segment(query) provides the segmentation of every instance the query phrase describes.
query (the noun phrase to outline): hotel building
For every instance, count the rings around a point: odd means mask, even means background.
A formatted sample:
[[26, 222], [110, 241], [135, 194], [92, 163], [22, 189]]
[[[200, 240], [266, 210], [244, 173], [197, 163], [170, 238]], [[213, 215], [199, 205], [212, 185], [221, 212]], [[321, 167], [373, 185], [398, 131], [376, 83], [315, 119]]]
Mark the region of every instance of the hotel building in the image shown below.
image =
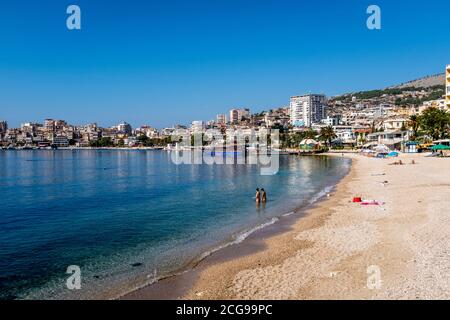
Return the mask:
[[2, 133], [6, 133], [6, 132], [8, 128], [7, 122], [5, 121], [0, 121], [0, 134]]
[[445, 99], [446, 107], [450, 109], [450, 65], [447, 65], [446, 68], [446, 97]]
[[225, 114], [218, 114], [217, 117], [217, 123], [220, 124], [225, 125], [227, 121], [226, 116]]
[[327, 101], [325, 95], [315, 94], [309, 94], [307, 95], [299, 96], [295, 96], [291, 97], [290, 104], [290, 108], [291, 124], [298, 127], [311, 127], [312, 124], [321, 122], [321, 120], [326, 118], [327, 105]]
[[205, 128], [204, 122], [202, 121], [192, 121], [191, 126], [191, 132], [203, 132]]
[[240, 110], [236, 109], [231, 109], [230, 112], [230, 122], [233, 123], [239, 122], [241, 119]]

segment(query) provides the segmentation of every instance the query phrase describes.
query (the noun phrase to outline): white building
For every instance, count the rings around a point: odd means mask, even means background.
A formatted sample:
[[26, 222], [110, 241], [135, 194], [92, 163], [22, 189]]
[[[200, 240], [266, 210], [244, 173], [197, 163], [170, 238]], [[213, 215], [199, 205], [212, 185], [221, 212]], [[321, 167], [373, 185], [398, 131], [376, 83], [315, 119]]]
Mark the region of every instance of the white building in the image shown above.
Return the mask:
[[447, 65], [446, 68], [446, 107], [449, 108], [450, 108], [450, 65]]
[[226, 116], [225, 114], [218, 114], [217, 117], [217, 122], [218, 124], [222, 124], [225, 125], [227, 121]]
[[8, 128], [7, 122], [5, 121], [0, 121], [0, 131], [2, 132], [6, 132], [6, 131]]
[[396, 118], [392, 118], [383, 120], [380, 127], [381, 128], [388, 132], [397, 131], [407, 128], [409, 120], [405, 118], [397, 117]]
[[57, 147], [68, 147], [69, 145], [69, 141], [67, 137], [65, 136], [54, 136], [52, 140], [52, 144]]
[[313, 94], [307, 94], [309, 95], [297, 96], [291, 97], [290, 105], [291, 115], [291, 123], [295, 126], [299, 126], [310, 127], [314, 123], [320, 123], [322, 119], [326, 118], [327, 104], [325, 95]]
[[235, 123], [239, 122], [244, 118], [248, 119], [249, 117], [250, 119], [250, 109], [231, 109], [230, 112], [230, 121], [231, 123]]
[[203, 132], [205, 128], [205, 125], [203, 121], [192, 121], [191, 127], [191, 131], [194, 132]]
[[239, 109], [231, 109], [230, 112], [230, 122], [233, 123], [239, 122], [241, 120], [241, 116], [240, 111]]
[[422, 106], [419, 107], [419, 113], [421, 113], [427, 109], [431, 107], [437, 108], [443, 110], [444, 110], [448, 107], [446, 107], [447, 103], [445, 99], [437, 99], [439, 100], [435, 100], [427, 101], [423, 102]]
[[125, 122], [123, 122], [117, 125], [117, 130], [121, 133], [129, 135], [133, 134], [132, 133], [132, 129], [131, 125]]

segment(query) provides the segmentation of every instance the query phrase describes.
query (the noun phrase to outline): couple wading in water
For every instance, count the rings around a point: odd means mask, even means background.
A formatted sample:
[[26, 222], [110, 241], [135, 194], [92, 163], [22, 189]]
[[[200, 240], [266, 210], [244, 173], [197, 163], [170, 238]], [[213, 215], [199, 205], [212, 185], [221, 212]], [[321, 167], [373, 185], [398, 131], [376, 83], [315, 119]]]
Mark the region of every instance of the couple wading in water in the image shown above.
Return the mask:
[[256, 191], [256, 195], [255, 200], [256, 198], [256, 203], [258, 204], [262, 202], [262, 203], [266, 203], [267, 201], [267, 197], [266, 192], [263, 187], [262, 189], [257, 188]]

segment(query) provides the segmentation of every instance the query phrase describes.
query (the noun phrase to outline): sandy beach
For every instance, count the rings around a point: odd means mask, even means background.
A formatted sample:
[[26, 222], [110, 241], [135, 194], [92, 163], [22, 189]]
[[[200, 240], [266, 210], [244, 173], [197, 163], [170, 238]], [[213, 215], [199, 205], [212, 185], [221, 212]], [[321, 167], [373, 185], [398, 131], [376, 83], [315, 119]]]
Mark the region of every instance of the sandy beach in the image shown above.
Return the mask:
[[[449, 159], [427, 158], [422, 155], [402, 155], [396, 159], [376, 159], [350, 154], [353, 161], [351, 171], [338, 185], [335, 190], [328, 198], [309, 209], [304, 217], [281, 220], [277, 226], [267, 228], [238, 245], [227, 248], [203, 261], [192, 271], [131, 293], [123, 298], [130, 299], [446, 299], [450, 298], [450, 165]], [[380, 205], [363, 205], [351, 202], [354, 196], [378, 201]], [[401, 159], [405, 165], [388, 165]]]

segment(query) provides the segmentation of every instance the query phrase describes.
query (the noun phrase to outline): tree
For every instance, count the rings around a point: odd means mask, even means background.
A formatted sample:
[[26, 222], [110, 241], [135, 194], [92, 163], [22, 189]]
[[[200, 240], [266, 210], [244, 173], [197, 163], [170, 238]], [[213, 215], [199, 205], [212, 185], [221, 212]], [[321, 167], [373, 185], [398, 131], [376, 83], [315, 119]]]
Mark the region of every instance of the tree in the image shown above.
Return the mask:
[[96, 140], [94, 140], [90, 142], [90, 146], [93, 147], [112, 147], [114, 144], [110, 137], [103, 138], [103, 137]]
[[315, 130], [311, 129], [309, 129], [309, 130], [305, 132], [304, 140], [305, 139], [315, 139], [318, 134]]
[[426, 109], [419, 118], [420, 126], [429, 136], [435, 140], [445, 138], [448, 134], [449, 129], [450, 125], [450, 114], [445, 111], [432, 107]]
[[142, 145], [143, 146], [152, 146], [151, 141], [145, 134], [142, 134], [137, 137], [137, 139], [138, 143]]
[[412, 134], [411, 140], [415, 140], [417, 139], [420, 126], [420, 120], [419, 116], [415, 115], [412, 115], [409, 119], [408, 124], [409, 128], [413, 131], [413, 136]]
[[330, 148], [332, 143], [332, 142], [337, 136], [332, 126], [328, 126], [321, 129], [319, 137], [320, 140], [325, 141], [326, 145], [328, 145]]

